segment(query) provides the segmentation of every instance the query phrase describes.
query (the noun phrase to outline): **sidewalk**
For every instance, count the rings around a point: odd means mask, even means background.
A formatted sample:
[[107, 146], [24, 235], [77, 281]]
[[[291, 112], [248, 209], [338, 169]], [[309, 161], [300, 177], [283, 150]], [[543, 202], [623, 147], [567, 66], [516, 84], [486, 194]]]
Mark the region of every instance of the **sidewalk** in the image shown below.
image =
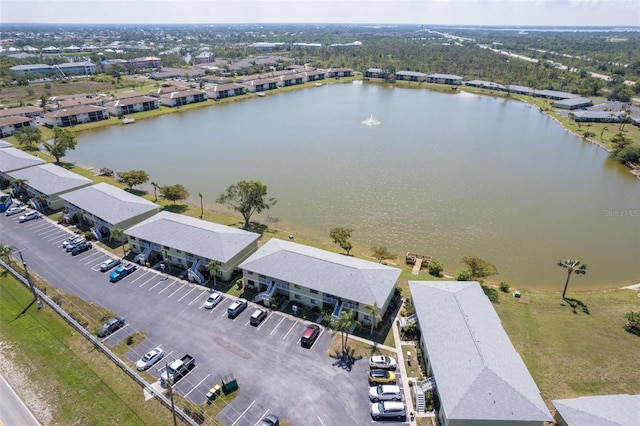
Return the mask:
[[402, 379], [405, 404], [406, 406], [407, 417], [406, 418], [408, 423], [412, 426], [417, 426], [416, 419], [409, 414], [415, 412], [414, 403], [411, 390], [409, 386], [409, 380], [405, 369], [406, 364], [401, 342], [398, 326], [398, 318], [395, 318], [392, 327], [396, 346], [395, 351], [397, 355], [398, 370], [396, 370], [396, 375], [399, 370]]

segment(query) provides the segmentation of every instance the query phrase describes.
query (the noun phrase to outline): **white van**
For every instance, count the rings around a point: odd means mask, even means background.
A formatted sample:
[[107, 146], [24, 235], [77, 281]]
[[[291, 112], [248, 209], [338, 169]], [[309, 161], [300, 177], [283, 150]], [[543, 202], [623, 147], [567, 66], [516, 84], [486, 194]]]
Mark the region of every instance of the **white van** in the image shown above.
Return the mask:
[[400, 402], [386, 401], [371, 404], [371, 415], [375, 420], [392, 418], [401, 419], [406, 417], [406, 411], [404, 403]]
[[377, 385], [379, 386], [370, 387], [369, 398], [371, 402], [376, 402], [389, 400], [392, 401], [401, 401], [402, 399], [400, 391], [400, 387], [396, 385]]

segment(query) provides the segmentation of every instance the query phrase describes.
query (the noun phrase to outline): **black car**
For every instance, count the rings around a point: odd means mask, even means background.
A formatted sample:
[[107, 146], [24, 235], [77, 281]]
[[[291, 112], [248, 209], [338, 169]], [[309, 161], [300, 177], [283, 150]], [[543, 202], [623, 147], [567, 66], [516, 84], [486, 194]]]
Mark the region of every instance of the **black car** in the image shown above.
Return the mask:
[[125, 323], [124, 319], [120, 317], [115, 317], [106, 322], [98, 334], [98, 337], [104, 337], [118, 330], [123, 327], [124, 327]]
[[83, 242], [78, 245], [71, 250], [71, 256], [75, 256], [88, 250], [92, 248], [92, 244], [89, 242]]
[[320, 332], [320, 327], [315, 324], [309, 324], [305, 330], [301, 338], [301, 346], [307, 347], [311, 347], [317, 338]]

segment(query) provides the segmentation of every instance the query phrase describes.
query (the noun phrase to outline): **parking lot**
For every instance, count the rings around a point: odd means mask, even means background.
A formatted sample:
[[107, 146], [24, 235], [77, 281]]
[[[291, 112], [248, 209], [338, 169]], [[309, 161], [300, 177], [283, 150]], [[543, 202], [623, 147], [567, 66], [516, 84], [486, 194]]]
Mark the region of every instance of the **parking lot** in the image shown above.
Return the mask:
[[[197, 404], [205, 403], [207, 391], [230, 373], [238, 380], [239, 390], [235, 399], [223, 408], [218, 420], [228, 425], [255, 425], [265, 415], [271, 413], [290, 420], [295, 425], [370, 424], [367, 375], [369, 368], [366, 359], [356, 361], [346, 369], [344, 362], [326, 355], [333, 338], [329, 330], [322, 327], [320, 334], [311, 348], [301, 348], [300, 338], [306, 326], [306, 322], [277, 311], [270, 311], [259, 326], [250, 325], [249, 318], [257, 306], [251, 303], [236, 319], [227, 318], [227, 308], [236, 299], [225, 294], [223, 300], [212, 309], [203, 309], [210, 290], [142, 266], [117, 283], [109, 283], [108, 272], [101, 272], [99, 265], [113, 255], [95, 247], [73, 258], [61, 248], [61, 242], [72, 233], [45, 218], [19, 224], [17, 218], [1, 216], [2, 242], [20, 249], [27, 248], [22, 253], [29, 269], [63, 290], [105, 307], [126, 319], [126, 326], [103, 340], [105, 344], [113, 346], [135, 332], [143, 331], [147, 338], [125, 355], [133, 363], [154, 347], [162, 347], [166, 357], [148, 370], [152, 377], [159, 378], [166, 364], [188, 353], [195, 358], [195, 368], [176, 383], [175, 388], [180, 394]], [[225, 404], [218, 398], [213, 404]]]

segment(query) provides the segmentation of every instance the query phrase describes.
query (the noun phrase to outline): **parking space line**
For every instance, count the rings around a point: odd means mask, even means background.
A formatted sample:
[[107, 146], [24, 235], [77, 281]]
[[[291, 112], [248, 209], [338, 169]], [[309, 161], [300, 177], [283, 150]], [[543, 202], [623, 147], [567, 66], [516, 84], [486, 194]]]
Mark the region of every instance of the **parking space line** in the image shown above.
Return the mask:
[[[27, 229], [33, 230], [36, 235], [40, 236], [50, 231], [50, 230], [47, 223], [43, 224], [38, 224], [33, 226], [29, 226], [29, 228]], [[42, 232], [37, 232], [39, 231], [46, 228], [46, 230]]]
[[240, 415], [236, 421], [230, 426], [234, 426], [253, 405], [256, 401], [255, 399]]
[[268, 315], [257, 328], [257, 330], [260, 330], [264, 325], [274, 314], [273, 312], [272, 312], [268, 314]]
[[202, 295], [203, 294], [207, 292], [206, 290], [203, 290], [200, 294], [195, 297], [188, 305], [189, 306], [201, 297]]
[[[55, 241], [57, 245], [58, 244], [61, 244], [60, 240], [61, 236], [61, 232], [56, 232], [55, 235], [51, 236], [52, 237], [45, 240], [49, 242], [51, 241]], [[63, 232], [62, 232], [62, 234], [67, 234]], [[64, 241], [64, 240], [65, 239], [61, 240]]]
[[267, 409], [264, 414], [260, 417], [258, 421], [254, 426], [258, 426], [261, 422], [261, 418], [262, 419], [268, 414], [270, 410], [268, 409]]
[[116, 331], [106, 336], [102, 339], [102, 342], [106, 341], [106, 340], [115, 335], [120, 333], [123, 330], [129, 326], [129, 324], [125, 324], [125, 325]]
[[96, 257], [100, 258], [102, 255], [103, 254], [97, 251], [92, 252], [94, 253], [89, 252], [86, 256], [82, 257], [82, 261], [87, 260], [88, 260], [85, 264], [95, 263], [95, 259]]
[[55, 229], [50, 229], [40, 234], [45, 240], [49, 237], [54, 234], [58, 234], [59, 232], [59, 230]]
[[174, 284], [178, 281], [176, 281], [174, 280], [172, 283], [159, 292], [158, 294], [161, 294], [168, 289]]
[[317, 418], [321, 425], [324, 426], [324, 424], [319, 416], [317, 416]]
[[153, 276], [147, 280], [140, 285], [139, 288], [141, 288], [142, 287], [155, 278], [155, 276]]
[[160, 280], [160, 281], [151, 287], [150, 286], [149, 291], [153, 290], [154, 288], [164, 282], [164, 280]]
[[185, 285], [182, 285], [178, 288], [168, 296], [168, 298], [172, 297], [175, 293], [181, 290], [184, 286]]
[[193, 288], [179, 299], [177, 300], [180, 301], [182, 300], [193, 291], [195, 290], [195, 287]]
[[184, 395], [183, 394], [184, 398], [185, 398], [199, 386], [212, 374], [209, 374], [197, 384], [188, 392]]
[[283, 337], [282, 339], [284, 340], [290, 333], [297, 324], [297, 322], [294, 322], [294, 323], [289, 330]]
[[141, 275], [137, 278], [132, 281], [131, 284], [133, 284], [140, 279], [141, 279], [145, 276], [150, 273], [149, 271], [145, 271], [144, 274]]
[[276, 330], [285, 319], [284, 315], [282, 318], [274, 328], [271, 332], [270, 335], [273, 335]]

